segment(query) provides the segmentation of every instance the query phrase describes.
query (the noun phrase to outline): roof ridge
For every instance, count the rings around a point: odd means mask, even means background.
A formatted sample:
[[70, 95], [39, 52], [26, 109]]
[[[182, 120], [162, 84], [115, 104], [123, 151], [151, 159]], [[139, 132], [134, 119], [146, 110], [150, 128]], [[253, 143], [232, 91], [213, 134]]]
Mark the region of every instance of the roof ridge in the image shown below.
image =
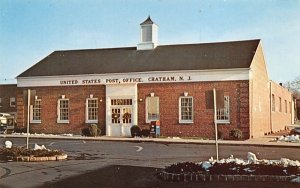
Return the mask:
[[[262, 39], [248, 39], [250, 40], [246, 40], [230, 41], [223, 41], [217, 42], [219, 41], [213, 42], [195, 43], [187, 43], [169, 44], [159, 45], [156, 47], [173, 46], [179, 46], [196, 45], [214, 44], [235, 43], [244, 42], [256, 41], [260, 41]], [[76, 52], [83, 51], [90, 51], [107, 50], [116, 50], [131, 49], [135, 49], [138, 47], [134, 46], [128, 46], [126, 47], [115, 47], [99, 48], [95, 48], [79, 49], [61, 50], [56, 50], [53, 52], [71, 52], [78, 51]]]

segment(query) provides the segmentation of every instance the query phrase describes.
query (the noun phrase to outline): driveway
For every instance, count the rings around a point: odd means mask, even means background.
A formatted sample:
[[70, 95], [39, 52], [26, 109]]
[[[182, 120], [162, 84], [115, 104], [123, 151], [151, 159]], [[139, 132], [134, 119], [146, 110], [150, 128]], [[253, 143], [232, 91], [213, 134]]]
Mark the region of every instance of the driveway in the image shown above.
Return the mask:
[[[64, 187], [69, 184], [72, 187], [88, 187], [100, 185], [104, 187], [123, 187], [128, 184], [129, 185], [124, 187], [135, 187], [152, 185], [148, 187], [172, 186], [183, 185], [182, 183], [176, 184], [161, 181], [154, 175], [164, 167], [177, 162], [190, 161], [196, 162], [206, 160], [212, 156], [215, 156], [215, 150], [214, 145], [184, 144], [157, 143], [151, 142], [123, 142], [101, 141], [69, 140], [45, 139], [31, 139], [30, 146], [32, 147], [34, 143], [43, 144], [48, 148], [64, 150], [68, 155], [68, 160], [64, 161], [42, 162], [37, 163], [15, 162], [6, 162], [2, 161], [0, 164], [0, 187], [36, 187], [43, 186]], [[248, 146], [241, 146], [219, 145], [220, 158], [227, 158], [232, 154], [236, 157], [245, 159], [248, 151], [255, 153], [259, 159], [279, 159], [283, 157], [295, 160], [299, 159], [299, 148], [268, 147]], [[23, 138], [9, 138], [17, 145], [25, 145], [25, 139]], [[1, 138], [0, 143], [8, 139]], [[214, 185], [208, 182], [209, 186]]]

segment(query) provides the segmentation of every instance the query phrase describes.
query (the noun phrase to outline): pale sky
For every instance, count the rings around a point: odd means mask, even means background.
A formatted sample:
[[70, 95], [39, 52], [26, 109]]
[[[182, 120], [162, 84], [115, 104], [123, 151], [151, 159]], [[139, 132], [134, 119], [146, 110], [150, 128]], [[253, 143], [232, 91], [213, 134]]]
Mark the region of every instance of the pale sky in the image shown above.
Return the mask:
[[0, 0], [0, 83], [15, 83], [15, 77], [54, 51], [60, 50], [106, 48], [135, 46], [139, 43], [140, 31], [140, 24], [150, 15], [153, 21], [159, 26], [158, 35], [159, 44], [163, 45], [172, 44], [217, 42], [256, 39], [262, 39], [264, 53], [270, 79], [279, 82], [285, 82], [291, 80], [300, 75], [300, 0], [106, 0]]

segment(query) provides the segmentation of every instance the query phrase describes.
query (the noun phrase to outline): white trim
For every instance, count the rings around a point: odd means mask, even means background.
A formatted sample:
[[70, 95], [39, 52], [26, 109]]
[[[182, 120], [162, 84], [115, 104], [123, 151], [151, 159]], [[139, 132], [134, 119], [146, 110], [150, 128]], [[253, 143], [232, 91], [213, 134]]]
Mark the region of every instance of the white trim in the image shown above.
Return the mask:
[[212, 81], [221, 81], [244, 80], [249, 80], [250, 72], [250, 68], [241, 68], [237, 69], [221, 69], [199, 70], [170, 71], [162, 71], [140, 72], [122, 73], [100, 74], [73, 75], [51, 76], [22, 77], [17, 77], [17, 87], [27, 87], [50, 86], [91, 85], [100, 85], [123, 84], [152, 83], [166, 83], [189, 82]]
[[[190, 124], [194, 123], [194, 101], [193, 96], [183, 96], [179, 97], [179, 123], [182, 124]], [[181, 117], [182, 119], [181, 114], [181, 99], [182, 99], [184, 98], [191, 98], [192, 100], [192, 120], [182, 120]]]
[[[155, 96], [149, 96], [151, 97], [146, 97], [146, 101], [145, 104], [146, 102], [145, 106], [146, 110], [145, 108], [146, 118], [146, 123], [150, 123], [151, 121], [155, 121], [159, 120], [160, 113], [159, 110], [159, 97], [158, 96], [154, 97]], [[154, 119], [149, 119], [148, 114], [148, 98], [158, 98], [158, 106], [157, 104], [158, 112], [158, 118]]]
[[61, 98], [57, 100], [57, 123], [67, 124], [69, 123], [70, 115], [70, 102], [68, 102], [68, 120], [61, 120], [60, 117], [60, 102], [61, 100], [65, 100], [69, 101], [69, 99], [67, 98]]
[[[220, 120], [216, 119], [218, 120], [216, 120], [217, 124], [230, 124], [230, 96], [228, 95], [224, 95], [224, 106], [225, 104], [225, 98], [227, 98], [228, 102], [228, 110], [227, 108], [228, 112], [228, 119], [224, 120], [226, 119]], [[217, 117], [219, 114], [219, 110], [221, 110], [221, 109], [217, 109]], [[225, 105], [224, 107], [223, 109], [225, 109]]]
[[217, 124], [230, 124], [230, 121], [228, 120], [217, 120]]
[[[9, 102], [10, 106], [11, 107], [16, 107], [16, 98], [14, 97], [10, 97], [10, 104]], [[12, 102], [14, 102], [14, 105], [12, 105]]]
[[[33, 107], [34, 105], [30, 105], [30, 123], [35, 124], [40, 124], [41, 122], [41, 120], [33, 120]], [[40, 101], [40, 106], [41, 104], [41, 99], [37, 99], [39, 98], [36, 96], [35, 95], [35, 100], [33, 101], [35, 105], [35, 103], [36, 101]], [[41, 115], [40, 113], [40, 117], [41, 119]], [[41, 111], [41, 108], [40, 109]]]
[[[93, 98], [93, 96], [91, 93], [90, 98], [86, 98], [85, 109], [85, 123], [98, 123], [98, 118], [99, 118], [98, 114], [99, 110], [99, 103], [98, 98]], [[96, 100], [97, 102], [97, 120], [89, 120], [88, 117], [88, 101], [91, 100]]]

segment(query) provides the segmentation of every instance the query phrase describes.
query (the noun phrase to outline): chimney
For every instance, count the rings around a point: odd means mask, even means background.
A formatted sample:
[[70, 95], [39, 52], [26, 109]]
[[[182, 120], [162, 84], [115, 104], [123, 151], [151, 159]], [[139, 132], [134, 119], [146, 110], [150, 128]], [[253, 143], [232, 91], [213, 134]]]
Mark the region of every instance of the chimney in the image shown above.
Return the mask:
[[158, 26], [151, 20], [150, 15], [145, 21], [140, 24], [141, 27], [141, 31], [140, 42], [137, 46], [137, 50], [151, 50], [156, 48], [158, 44], [157, 34], [158, 28]]

